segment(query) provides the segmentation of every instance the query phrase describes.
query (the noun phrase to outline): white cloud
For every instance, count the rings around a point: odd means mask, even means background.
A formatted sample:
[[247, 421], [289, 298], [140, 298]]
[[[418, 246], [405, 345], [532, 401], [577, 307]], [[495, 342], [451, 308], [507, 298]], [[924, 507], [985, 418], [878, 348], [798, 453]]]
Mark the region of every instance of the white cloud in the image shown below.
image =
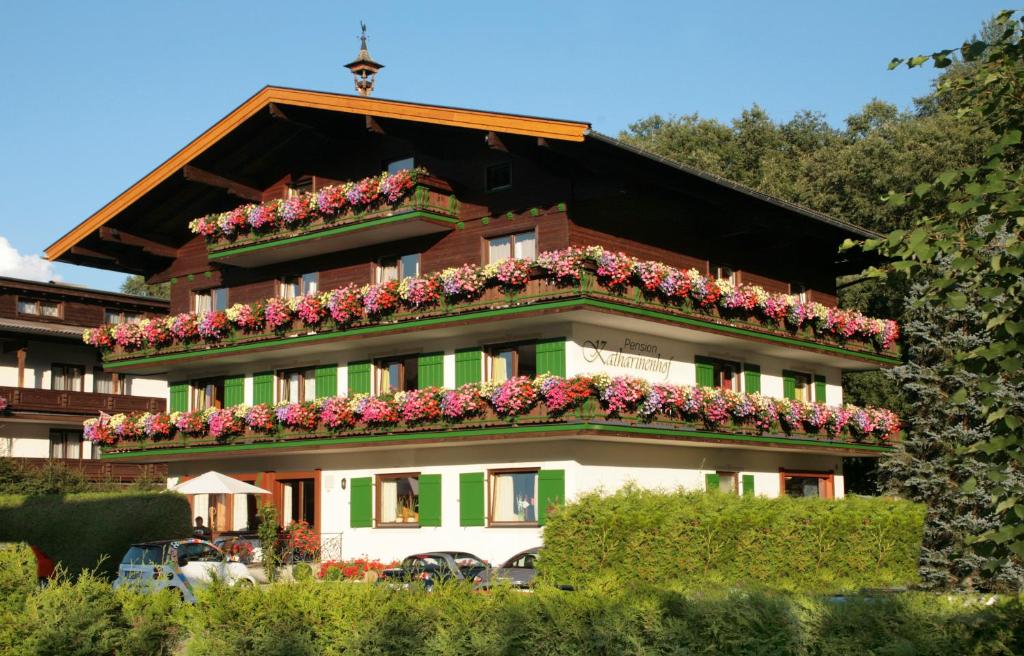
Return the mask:
[[40, 281], [61, 280], [53, 271], [53, 264], [42, 257], [37, 255], [23, 255], [10, 243], [6, 237], [0, 236], [0, 276], [12, 277]]

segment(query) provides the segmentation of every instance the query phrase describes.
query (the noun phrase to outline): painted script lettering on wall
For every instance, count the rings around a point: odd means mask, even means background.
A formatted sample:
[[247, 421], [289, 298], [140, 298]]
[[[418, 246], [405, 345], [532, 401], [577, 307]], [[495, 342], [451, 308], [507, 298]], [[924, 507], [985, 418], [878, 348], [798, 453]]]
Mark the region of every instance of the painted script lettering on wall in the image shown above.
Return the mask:
[[625, 370], [629, 372], [646, 372], [660, 374], [663, 380], [668, 379], [674, 357], [665, 358], [661, 354], [657, 345], [652, 343], [636, 341], [626, 337], [617, 349], [613, 346], [609, 347], [607, 340], [583, 340], [582, 345], [582, 357], [589, 363], [599, 362], [608, 367]]

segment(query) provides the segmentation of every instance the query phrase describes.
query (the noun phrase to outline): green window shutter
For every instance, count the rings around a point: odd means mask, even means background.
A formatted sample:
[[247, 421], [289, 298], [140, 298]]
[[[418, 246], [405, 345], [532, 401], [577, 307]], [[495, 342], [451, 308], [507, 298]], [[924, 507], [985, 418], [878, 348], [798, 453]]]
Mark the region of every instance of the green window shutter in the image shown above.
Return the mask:
[[484, 495], [484, 475], [481, 471], [471, 473], [461, 473], [459, 477], [460, 491], [460, 526], [485, 526]]
[[420, 526], [438, 527], [442, 525], [441, 517], [442, 513], [441, 496], [441, 474], [420, 474], [419, 479], [419, 522]]
[[819, 403], [827, 403], [826, 382], [825, 375], [815, 375], [814, 380], [814, 400]]
[[229, 407], [244, 404], [244, 388], [245, 380], [244, 376], [225, 378], [224, 383], [224, 406]]
[[482, 378], [482, 351], [478, 348], [456, 350], [455, 355], [456, 369], [455, 373], [456, 377], [455, 382], [456, 386], [460, 386], [468, 383], [480, 382]]
[[714, 387], [714, 366], [711, 361], [701, 358], [695, 359], [696, 377], [696, 385], [703, 387]]
[[348, 394], [349, 396], [359, 393], [369, 394], [371, 390], [371, 364], [368, 360], [358, 362], [349, 362], [347, 367], [348, 371]]
[[755, 492], [754, 487], [754, 475], [750, 474], [744, 474], [742, 477], [742, 496], [754, 496]]
[[546, 523], [549, 507], [563, 506], [565, 502], [565, 470], [549, 470], [541, 469], [538, 475], [538, 495], [537, 514], [538, 524], [542, 525]]
[[170, 403], [169, 408], [170, 412], [184, 412], [188, 411], [189, 384], [186, 382], [181, 383], [174, 383], [169, 386]]
[[796, 380], [793, 372], [784, 370], [782, 373], [783, 377], [783, 394], [785, 399], [796, 399]]
[[315, 368], [315, 394], [316, 398], [323, 398], [336, 396], [338, 391], [337, 382], [337, 366], [333, 364]]
[[565, 341], [565, 337], [558, 337], [560, 338], [541, 340], [536, 343], [536, 368], [538, 374], [547, 373], [564, 378], [566, 374]]
[[429, 354], [423, 354], [418, 357], [418, 388], [422, 389], [426, 387], [444, 387], [444, 380], [443, 353], [431, 353]]
[[756, 393], [760, 393], [761, 389], [761, 381], [760, 366], [751, 364], [744, 364], [744, 391], [749, 394]]
[[705, 474], [706, 491], [712, 491], [716, 492], [720, 491], [720, 476], [716, 473], [714, 474]]
[[373, 490], [371, 477], [360, 477], [350, 479], [351, 490], [350, 495], [350, 527], [355, 528], [373, 527]]
[[253, 375], [253, 404], [259, 404], [264, 403], [273, 405], [274, 401], [274, 382], [275, 378], [273, 372], [264, 372]]

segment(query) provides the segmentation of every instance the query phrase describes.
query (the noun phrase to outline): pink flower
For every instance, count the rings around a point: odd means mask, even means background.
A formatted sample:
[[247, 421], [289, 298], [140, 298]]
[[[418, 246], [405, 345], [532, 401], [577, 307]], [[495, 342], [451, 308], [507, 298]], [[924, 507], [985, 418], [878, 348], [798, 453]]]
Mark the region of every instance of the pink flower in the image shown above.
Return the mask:
[[371, 427], [377, 428], [395, 426], [399, 421], [398, 411], [394, 403], [386, 399], [374, 397], [363, 397], [356, 403], [356, 412], [361, 420]]
[[315, 327], [319, 325], [326, 315], [326, 309], [318, 296], [314, 294], [298, 297], [295, 301], [294, 306], [296, 315], [307, 327]]
[[335, 289], [330, 292], [327, 305], [330, 315], [340, 326], [345, 327], [363, 317], [363, 301], [359, 289], [351, 284], [343, 288]]
[[498, 263], [497, 267], [496, 278], [502, 288], [506, 290], [511, 290], [522, 289], [528, 283], [531, 269], [533, 265], [532, 261], [522, 259], [508, 258]]
[[214, 312], [206, 312], [200, 315], [196, 328], [199, 335], [205, 339], [212, 341], [220, 340], [229, 332], [229, 323], [225, 312], [221, 311]]
[[503, 417], [517, 416], [526, 413], [534, 407], [539, 400], [539, 395], [528, 376], [518, 376], [505, 381], [499, 385], [491, 394], [489, 400], [496, 414]]
[[214, 438], [220, 440], [224, 440], [229, 437], [243, 433], [244, 426], [243, 421], [238, 417], [234, 413], [231, 409], [217, 409], [211, 413], [208, 419], [209, 435]]
[[443, 393], [440, 403], [443, 417], [449, 421], [457, 421], [480, 416], [486, 408], [486, 403], [480, 392], [479, 386], [474, 384], [467, 384], [455, 390], [448, 390]]
[[273, 330], [285, 329], [290, 326], [293, 320], [293, 312], [288, 301], [280, 298], [272, 298], [267, 301], [264, 311], [264, 316], [267, 327]]
[[397, 309], [399, 301], [398, 288], [398, 281], [388, 281], [375, 285], [369, 285], [363, 289], [363, 304], [365, 312], [368, 316], [377, 318], [393, 312]]
[[401, 281], [398, 290], [399, 295], [405, 305], [412, 309], [434, 306], [440, 301], [440, 283], [433, 277], [425, 278], [406, 278]]
[[331, 397], [323, 400], [321, 406], [320, 415], [322, 423], [329, 429], [339, 431], [352, 428], [356, 425], [357, 419], [351, 406], [351, 402], [346, 397]]
[[401, 420], [411, 426], [424, 423], [438, 422], [442, 416], [440, 391], [437, 387], [406, 391], [403, 397], [399, 402]]
[[610, 416], [615, 416], [636, 411], [649, 391], [649, 384], [645, 381], [640, 379], [621, 376], [613, 378], [607, 386], [601, 391], [600, 399]]
[[286, 199], [281, 206], [280, 212], [282, 223], [287, 227], [292, 226], [309, 218], [311, 214], [310, 201], [310, 196], [306, 194], [300, 194]]
[[247, 410], [244, 416], [244, 423], [251, 430], [264, 433], [272, 431], [276, 425], [276, 416], [268, 404], [256, 404]]

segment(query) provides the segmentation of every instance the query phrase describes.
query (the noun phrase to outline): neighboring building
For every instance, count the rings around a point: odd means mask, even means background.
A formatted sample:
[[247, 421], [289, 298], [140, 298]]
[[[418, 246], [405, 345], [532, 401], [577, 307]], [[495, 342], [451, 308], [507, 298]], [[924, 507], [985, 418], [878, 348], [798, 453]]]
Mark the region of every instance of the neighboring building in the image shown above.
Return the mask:
[[[834, 307], [836, 277], [860, 267], [836, 254], [843, 239], [872, 236], [871, 232], [638, 151], [592, 131], [589, 124], [267, 86], [48, 249], [50, 259], [144, 274], [150, 282], [171, 282], [171, 314], [199, 311], [203, 334], [185, 318], [175, 330], [187, 339], [157, 334], [158, 346], [107, 350], [106, 369], [134, 376], [168, 375], [170, 410], [182, 411], [464, 384], [548, 372], [565, 376], [598, 372], [842, 405], [841, 373], [898, 363], [898, 349], [766, 325], [726, 312], [709, 312], [649, 297], [634, 288], [612, 291], [588, 274], [581, 283], [561, 287], [534, 270], [526, 287], [510, 295], [492, 286], [482, 296], [355, 319], [350, 325], [285, 323], [278, 329], [238, 329], [240, 307], [227, 312], [233, 327], [218, 327], [219, 312], [235, 306], [419, 276], [466, 264], [478, 266], [567, 247], [594, 245]], [[171, 439], [119, 442], [102, 456], [115, 462], [168, 462], [171, 483], [214, 469], [270, 489], [284, 521], [306, 519], [324, 536], [342, 534], [343, 555], [394, 558], [419, 549], [458, 548], [497, 560], [537, 543], [548, 507], [589, 490], [617, 488], [630, 480], [645, 486], [705, 488], [771, 496], [787, 493], [842, 497], [844, 456], [875, 456], [888, 448], [884, 443], [663, 419], [609, 418], [592, 405], [557, 417], [536, 408], [514, 422], [486, 415], [461, 423], [296, 430], [271, 437], [252, 432], [218, 439], [180, 433]], [[414, 166], [428, 170], [396, 204], [372, 205], [324, 222], [306, 219], [305, 192], [320, 192], [319, 212], [340, 201], [329, 190], [335, 183]], [[287, 226], [223, 239], [194, 235], [189, 222], [208, 213], [279, 200], [269, 211]], [[253, 521], [254, 499], [195, 499], [197, 515], [216, 507], [218, 529], [241, 529]], [[261, 225], [266, 216], [250, 209], [222, 218], [236, 226]]]
[[8, 406], [0, 418], [0, 456], [37, 459], [87, 460], [97, 456], [92, 445], [82, 439], [82, 422], [100, 412], [159, 412], [165, 410], [167, 389], [165, 380], [157, 375], [136, 375], [104, 370], [96, 349], [82, 343], [83, 330], [102, 322], [134, 321], [146, 316], [166, 316], [168, 303], [162, 300], [94, 290], [68, 284], [36, 282], [11, 278], [0, 278], [0, 396]]

